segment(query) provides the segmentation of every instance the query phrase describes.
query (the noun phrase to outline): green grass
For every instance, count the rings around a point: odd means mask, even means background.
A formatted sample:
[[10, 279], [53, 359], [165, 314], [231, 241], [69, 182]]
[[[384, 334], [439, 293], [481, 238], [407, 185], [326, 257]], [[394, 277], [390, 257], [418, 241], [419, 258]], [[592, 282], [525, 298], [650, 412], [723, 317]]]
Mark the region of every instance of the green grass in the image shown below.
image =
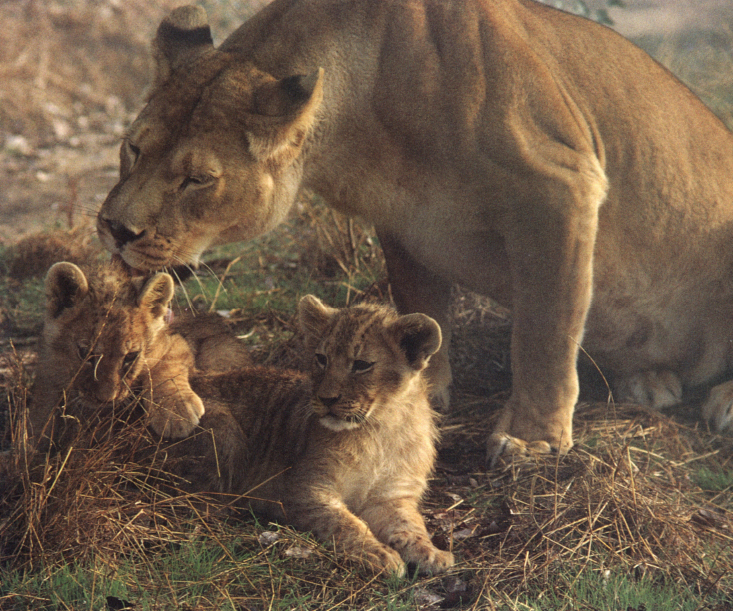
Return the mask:
[[720, 596], [708, 598], [702, 593], [691, 591], [663, 578], [659, 579], [644, 577], [635, 578], [627, 575], [614, 575], [612, 570], [594, 568], [590, 568], [579, 573], [573, 573], [569, 570], [563, 571], [556, 575], [554, 587], [536, 595], [522, 596], [512, 603], [497, 608], [510, 611], [522, 609], [537, 611], [555, 610], [560, 611], [583, 609], [589, 611], [620, 611], [644, 609], [646, 611], [700, 611], [713, 608], [717, 605], [723, 605], [726, 601]]
[[711, 468], [707, 466], [701, 466], [692, 476], [694, 481], [703, 490], [716, 493], [723, 493], [733, 491], [733, 471], [729, 468]]
[[[366, 582], [356, 573], [345, 572], [332, 580], [328, 571], [315, 575], [313, 561], [287, 558], [282, 552], [295, 545], [318, 546], [306, 537], [285, 531], [279, 541], [268, 549], [262, 548], [251, 534], [246, 538], [233, 536], [227, 541], [198, 537], [176, 546], [165, 554], [122, 562], [115, 567], [98, 561], [93, 565], [72, 564], [46, 569], [30, 574], [0, 572], [0, 609], [7, 611], [58, 609], [93, 610], [106, 608], [107, 597], [133, 602], [136, 610], [187, 609], [201, 608], [234, 611], [244, 608], [263, 608], [279, 610], [338, 608], [363, 599], [373, 600], [374, 608], [398, 611], [416, 608], [412, 602], [416, 581], [408, 578]], [[349, 579], [354, 587], [344, 587], [344, 578]]]

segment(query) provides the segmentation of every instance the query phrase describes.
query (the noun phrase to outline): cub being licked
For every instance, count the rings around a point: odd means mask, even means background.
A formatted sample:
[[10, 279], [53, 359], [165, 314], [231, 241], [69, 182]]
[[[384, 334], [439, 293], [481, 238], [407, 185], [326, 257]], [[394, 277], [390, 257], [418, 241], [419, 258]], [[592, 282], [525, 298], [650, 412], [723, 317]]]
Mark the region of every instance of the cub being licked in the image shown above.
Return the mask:
[[[440, 408], [448, 405], [451, 374], [448, 358], [450, 287], [455, 282], [512, 308], [512, 393], [488, 443], [489, 454], [570, 449], [579, 382], [576, 368], [580, 345], [612, 380], [615, 397], [659, 407], [681, 401], [683, 388], [711, 386], [733, 376], [733, 134], [686, 87], [639, 48], [604, 26], [529, 0], [273, 0], [215, 48], [204, 10], [181, 6], [160, 24], [154, 43], [157, 70], [149, 101], [129, 130], [120, 150], [120, 179], [98, 212], [97, 227], [102, 244], [134, 268], [148, 271], [179, 263], [196, 264], [207, 247], [260, 236], [286, 218], [301, 189], [312, 190], [338, 211], [373, 222], [385, 255], [393, 294], [400, 313], [424, 312], [441, 324], [444, 342], [429, 365], [432, 401]], [[733, 381], [711, 391], [703, 414], [720, 430], [733, 427]]]
[[[424, 369], [442, 342], [439, 324], [424, 314], [398, 315], [390, 308], [364, 304], [339, 311], [308, 295], [299, 303], [298, 318], [312, 362], [311, 376], [292, 370], [249, 366], [249, 356], [228, 341], [220, 326], [204, 319], [198, 329], [195, 320], [166, 326], [166, 313], [173, 295], [171, 277], [161, 272], [146, 280], [129, 277], [115, 267], [87, 275], [71, 263], [59, 263], [47, 275], [48, 309], [40, 373], [29, 416], [33, 432], [55, 440], [65, 413], [79, 420], [109, 408], [113, 400], [151, 396], [157, 403], [159, 383], [173, 380], [178, 394], [185, 390], [206, 406], [199, 423], [187, 438], [154, 443], [155, 453], [186, 491], [241, 495], [254, 511], [313, 532], [318, 538], [365, 565], [370, 571], [402, 573], [406, 562], [418, 564], [422, 572], [437, 573], [453, 565], [453, 555], [433, 546], [418, 507], [434, 464], [438, 433]], [[193, 367], [195, 349], [198, 363], [225, 370], [224, 363], [236, 363], [238, 368], [210, 374]], [[161, 374], [161, 361], [167, 361], [165, 375]], [[186, 332], [188, 341], [173, 331]]]
[[213, 375], [198, 375], [191, 378], [192, 388], [203, 398], [207, 408], [226, 406], [239, 424], [245, 438], [234, 479], [237, 493], [246, 493], [253, 511], [288, 522], [300, 529], [314, 532], [317, 538], [358, 559], [373, 571], [404, 572], [404, 562], [418, 564], [420, 572], [437, 573], [453, 565], [453, 554], [437, 549], [432, 543], [418, 508], [434, 463], [438, 433], [423, 371], [442, 341], [439, 325], [425, 314], [398, 315], [389, 307], [364, 305], [338, 310], [326, 306], [313, 296], [305, 296], [299, 304], [298, 314], [307, 352], [313, 357], [310, 377], [294, 371], [255, 367]]
[[148, 423], [155, 432], [166, 437], [183, 437], [191, 433], [205, 411], [202, 401], [190, 388], [188, 378], [194, 366], [194, 358], [187, 342], [180, 335], [170, 332], [165, 321], [174, 290], [173, 282], [169, 274], [157, 274], [147, 280], [140, 278], [130, 279], [122, 267], [114, 264], [84, 271], [73, 263], [61, 262], [52, 266], [46, 275], [45, 286], [47, 301], [37, 379], [28, 416], [32, 445], [54, 439], [61, 417], [66, 414], [84, 414], [85, 410], [96, 410], [104, 405], [122, 402], [134, 390], [138, 391], [147, 412]]

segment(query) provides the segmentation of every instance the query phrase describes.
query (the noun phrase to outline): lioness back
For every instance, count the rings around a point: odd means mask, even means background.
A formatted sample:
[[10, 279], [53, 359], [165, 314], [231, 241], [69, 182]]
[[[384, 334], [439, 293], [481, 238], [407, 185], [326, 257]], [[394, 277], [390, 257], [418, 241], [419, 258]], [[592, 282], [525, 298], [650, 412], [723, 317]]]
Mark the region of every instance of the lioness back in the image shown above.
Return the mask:
[[252, 368], [192, 378], [192, 388], [205, 400], [228, 406], [244, 434], [244, 445], [234, 481], [239, 493], [248, 493], [250, 505], [257, 511], [311, 531], [322, 541], [334, 541], [339, 549], [364, 561], [372, 570], [404, 571], [403, 562], [417, 563], [424, 572], [439, 572], [452, 565], [452, 555], [433, 547], [418, 508], [434, 463], [437, 429], [429, 402], [423, 371], [441, 341], [439, 326], [425, 315], [399, 316], [387, 307], [359, 306], [341, 310], [329, 308], [310, 295], [300, 302], [299, 317], [312, 363], [311, 375], [269, 368]]

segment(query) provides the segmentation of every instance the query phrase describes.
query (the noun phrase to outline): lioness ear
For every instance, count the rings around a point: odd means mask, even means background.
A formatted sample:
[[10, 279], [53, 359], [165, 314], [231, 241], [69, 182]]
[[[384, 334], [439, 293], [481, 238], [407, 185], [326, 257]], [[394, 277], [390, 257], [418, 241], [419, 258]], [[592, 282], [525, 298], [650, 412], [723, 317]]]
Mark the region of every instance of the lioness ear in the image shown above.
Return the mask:
[[315, 123], [315, 115], [323, 97], [323, 67], [308, 75], [298, 75], [265, 82], [253, 93], [251, 126], [248, 132], [250, 151], [258, 162], [276, 158], [286, 161], [296, 156], [307, 134]]
[[74, 264], [69, 262], [60, 262], [53, 265], [47, 273], [45, 281], [45, 293], [47, 301], [47, 315], [54, 319], [61, 315], [63, 311], [76, 305], [88, 292], [88, 282], [82, 270]]
[[313, 339], [320, 339], [333, 315], [337, 313], [337, 309], [326, 306], [323, 302], [313, 295], [307, 295], [300, 299], [298, 306], [298, 320], [299, 326], [306, 338], [307, 344], [311, 344]]
[[153, 50], [156, 63], [156, 85], [166, 81], [174, 70], [204, 52], [213, 48], [213, 42], [206, 12], [202, 7], [189, 5], [176, 8], [162, 21], [158, 28], [153, 44]]
[[416, 370], [421, 370], [426, 367], [431, 356], [438, 351], [442, 342], [442, 335], [440, 327], [435, 320], [424, 314], [415, 313], [402, 316], [388, 327], [390, 332], [405, 355], [410, 366]]
[[174, 285], [172, 277], [166, 273], [157, 273], [144, 284], [137, 299], [138, 305], [149, 309], [155, 318], [160, 317], [164, 315], [167, 311], [174, 294]]

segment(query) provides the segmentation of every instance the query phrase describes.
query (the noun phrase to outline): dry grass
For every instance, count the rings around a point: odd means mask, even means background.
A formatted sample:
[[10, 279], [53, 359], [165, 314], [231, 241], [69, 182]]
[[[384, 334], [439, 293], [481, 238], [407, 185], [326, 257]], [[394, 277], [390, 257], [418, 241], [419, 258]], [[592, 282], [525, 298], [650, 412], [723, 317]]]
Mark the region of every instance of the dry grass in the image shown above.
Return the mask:
[[[77, 564], [98, 577], [98, 588], [109, 588], [110, 575], [123, 582], [128, 598], [154, 590], [158, 601], [145, 608], [169, 609], [190, 579], [174, 572], [169, 584], [159, 582], [172, 561], [198, 564], [184, 570], [200, 591], [194, 609], [218, 609], [229, 599], [244, 608], [327, 608], [340, 605], [361, 608], [426, 608], [439, 599], [441, 607], [520, 609], [539, 598], [538, 608], [595, 608], [577, 590], [590, 579], [610, 590], [618, 580], [635, 588], [666, 588], [720, 611], [731, 608], [720, 601], [733, 595], [733, 529], [730, 473], [733, 453], [729, 439], [714, 437], [683, 410], [675, 419], [637, 407], [598, 403], [581, 403], [576, 416], [576, 448], [567, 456], [520, 465], [508, 464], [488, 472], [484, 464], [484, 442], [510, 386], [508, 355], [509, 314], [482, 298], [456, 290], [455, 301], [456, 334], [452, 357], [457, 373], [453, 412], [445, 417], [438, 470], [424, 510], [438, 546], [454, 550], [460, 563], [447, 577], [396, 583], [369, 580], [327, 548], [288, 528], [260, 524], [228, 507], [225, 500], [190, 495], [163, 474], [161, 461], [140, 451], [157, 444], [139, 423], [132, 423], [109, 436], [113, 423], [106, 417], [84, 431], [69, 450], [32, 468], [15, 464], [0, 498], [0, 547], [5, 576], [24, 571], [43, 576]], [[313, 281], [349, 284], [364, 268], [375, 269], [368, 228], [347, 223], [320, 208], [303, 207], [297, 225], [284, 229], [282, 237], [309, 262]], [[296, 367], [301, 357], [289, 312], [270, 308], [260, 311], [234, 310], [231, 322], [261, 337], [255, 356], [260, 361]], [[11, 356], [3, 371], [11, 415], [9, 432], [18, 431], [29, 394], [29, 375], [19, 357]], [[388, 298], [388, 286], [379, 282], [365, 291], [341, 293], [342, 298]], [[31, 600], [6, 590], [0, 597], [0, 608], [20, 608]], [[700, 472], [722, 474], [723, 487], [701, 486]], [[232, 271], [225, 257], [212, 267]], [[548, 598], [550, 591], [559, 592], [559, 600]]]
[[[457, 289], [455, 296], [456, 327], [452, 358], [456, 374], [453, 412], [445, 417], [439, 463], [424, 511], [438, 545], [454, 550], [459, 563], [447, 577], [402, 581], [369, 580], [326, 547], [287, 527], [264, 524], [230, 509], [224, 500], [186, 494], [184, 485], [165, 475], [158, 455], [140, 451], [157, 444], [137, 421], [109, 436], [113, 422], [104, 418], [82, 432], [69, 451], [30, 467], [4, 456], [0, 474], [0, 609], [99, 609], [107, 596], [127, 599], [144, 609], [392, 608], [537, 609], [640, 609], [639, 604], [624, 603], [615, 589], [620, 582], [643, 592], [664, 588], [702, 610], [731, 611], [733, 596], [733, 482], [733, 443], [701, 428], [692, 405], [669, 416], [630, 406], [587, 402], [580, 405], [575, 419], [577, 445], [568, 456], [487, 471], [484, 462], [484, 442], [511, 384], [508, 350], [509, 315], [488, 301]], [[6, 133], [22, 133], [36, 145], [63, 141], [64, 126], [86, 116], [94, 124], [100, 112], [122, 119], [135, 107], [148, 77], [146, 42], [169, 3], [79, 1], [64, 4], [14, 0], [0, 7], [8, 35], [0, 46], [0, 124]], [[281, 287], [306, 275], [337, 306], [359, 299], [389, 299], [389, 288], [383, 280], [365, 288], [362, 279], [385, 271], [371, 230], [318, 207], [304, 206], [295, 227], [282, 229], [276, 243], [245, 263], [231, 264], [236, 257], [221, 253], [208, 263], [227, 285], [243, 285], [246, 268], [264, 271], [232, 311], [231, 323], [248, 336], [259, 362], [298, 366], [301, 353], [291, 320], [294, 298]], [[19, 354], [7, 350], [1, 365], [0, 438], [2, 448], [17, 447], [32, 380], [32, 350]], [[230, 30], [240, 18], [223, 9], [211, 16]], [[730, 78], [705, 83], [727, 94]], [[199, 305], [218, 309], [224, 297], [220, 293]], [[726, 58], [714, 44], [710, 59], [715, 66]], [[646, 610], [684, 607], [662, 601]], [[59, 575], [77, 589], [65, 595]], [[727, 120], [731, 112], [727, 101], [717, 111]], [[600, 598], [583, 593], [590, 583]], [[122, 110], [108, 94], [122, 100]]]

